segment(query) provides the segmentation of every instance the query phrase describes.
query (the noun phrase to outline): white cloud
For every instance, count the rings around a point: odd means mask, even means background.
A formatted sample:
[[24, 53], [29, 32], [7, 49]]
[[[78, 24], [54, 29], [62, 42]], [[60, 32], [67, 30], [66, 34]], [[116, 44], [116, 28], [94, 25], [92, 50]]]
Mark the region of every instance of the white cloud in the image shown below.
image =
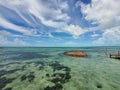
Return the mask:
[[0, 30], [0, 35], [5, 36], [13, 36], [13, 34], [4, 30]]
[[9, 0], [1, 0], [0, 2], [1, 2], [0, 4], [3, 6], [15, 11], [22, 19], [29, 23], [30, 23], [29, 18], [27, 18], [26, 19], [25, 14], [29, 14], [33, 15], [39, 19], [43, 24], [50, 26], [48, 22], [47, 21], [54, 23], [55, 23], [59, 24], [53, 20], [60, 20], [64, 21], [69, 19], [70, 18], [67, 14], [62, 12], [62, 10], [68, 8], [68, 6], [67, 2], [63, 2], [59, 1], [57, 3], [57, 0], [45, 1], [45, 2], [41, 0], [34, 0], [28, 1], [30, 0], [25, 0], [19, 1], [21, 0], [15, 0], [15, 2], [13, 1], [9, 3], [6, 3], [10, 1]]
[[[119, 11], [120, 0], [108, 0], [110, 1], [104, 0], [92, 0], [92, 4], [91, 5], [89, 4], [85, 5], [87, 4], [84, 4], [81, 2], [80, 1], [76, 3], [76, 7], [79, 7], [80, 6], [84, 17], [87, 21], [91, 21], [93, 25], [94, 24], [97, 24], [96, 29], [97, 30], [102, 30], [103, 33], [100, 38], [99, 38], [92, 42], [100, 45], [115, 45], [113, 44], [117, 45], [119, 44], [120, 46], [120, 9]], [[94, 37], [98, 36], [97, 32], [96, 34], [93, 34], [92, 37]]]
[[[36, 27], [37, 24], [37, 27], [40, 27], [40, 22], [46, 26], [50, 27], [55, 28], [55, 31], [50, 30], [52, 31], [49, 32], [59, 32], [59, 31], [71, 34], [74, 38], [76, 38], [85, 33], [87, 31], [77, 25], [72, 24], [68, 25], [68, 23], [70, 19], [70, 17], [65, 11], [69, 10], [69, 8], [68, 1], [56, 0], [50, 0], [46, 1], [42, 0], [15, 0], [11, 1], [7, 0], [0, 0], [0, 6], [3, 6], [10, 9], [11, 10], [17, 13], [18, 16], [22, 18], [21, 19], [31, 26]], [[39, 28], [35, 29], [28, 29], [24, 27], [16, 25], [12, 23], [3, 16], [0, 16], [0, 20], [2, 21], [0, 24], [3, 27], [7, 29], [11, 29], [22, 33], [26, 35], [36, 35], [36, 33], [39, 29], [39, 33], [40, 32]], [[43, 31], [47, 33], [50, 31]], [[37, 19], [37, 20], [34, 18], [35, 16]], [[2, 11], [0, 12], [1, 14], [2, 12]], [[6, 15], [5, 15], [6, 17], [8, 16]], [[27, 17], [28, 15], [29, 17], [29, 18]]]
[[90, 36], [94, 38], [99, 36], [99, 34], [95, 32], [92, 32], [94, 33]]
[[71, 25], [73, 24], [70, 25], [65, 27], [65, 30], [71, 34], [72, 34], [75, 39], [76, 39], [81, 35], [89, 31], [84, 29], [83, 29], [77, 25]]
[[102, 36], [102, 37], [99, 38], [92, 43], [94, 43], [100, 45], [105, 45], [103, 44], [110, 45], [120, 45], [120, 26], [113, 28], [105, 30], [105, 31]]
[[[69, 7], [66, 1], [65, 2], [61, 2], [62, 4], [58, 6], [62, 9], [65, 10], [67, 10]], [[60, 0], [59, 1], [60, 3]]]
[[18, 26], [12, 23], [1, 17], [0, 18], [0, 26], [4, 27], [6, 29], [11, 29], [22, 33], [26, 35], [30, 35], [34, 32], [33, 31], [29, 31], [25, 28], [20, 26]]
[[9, 37], [24, 37], [24, 35], [17, 35], [5, 30], [0, 30], [0, 36]]
[[17, 45], [24, 46], [28, 46], [29, 44], [24, 41], [17, 38], [16, 37], [13, 41], [14, 44], [12, 45], [19, 46]]
[[8, 38], [4, 36], [0, 36], [0, 42], [3, 42], [1, 43], [0, 44], [0, 46], [29, 46], [29, 44], [23, 40], [22, 40], [18, 38], [13, 39], [12, 41], [8, 40]]
[[100, 29], [104, 29], [111, 28], [117, 26], [119, 26], [120, 22], [120, 9], [119, 11], [120, 0], [108, 0], [110, 1], [104, 0], [92, 0], [92, 6], [90, 5], [86, 5], [82, 3], [80, 3], [82, 12], [85, 16], [85, 19], [89, 21], [93, 21], [94, 24], [98, 24], [98, 26]]

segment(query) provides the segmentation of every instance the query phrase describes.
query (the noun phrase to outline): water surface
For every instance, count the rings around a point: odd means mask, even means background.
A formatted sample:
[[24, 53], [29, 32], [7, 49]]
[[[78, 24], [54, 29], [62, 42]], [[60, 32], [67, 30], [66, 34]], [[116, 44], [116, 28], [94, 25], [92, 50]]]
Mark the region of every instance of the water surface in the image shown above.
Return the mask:
[[[91, 47], [71, 48], [67, 48], [61, 47], [63, 48], [0, 48], [0, 90], [120, 90], [120, 60], [114, 59], [108, 57], [110, 53], [117, 53], [118, 50], [120, 50], [120, 47]], [[72, 51], [70, 50], [74, 50], [86, 52], [88, 55], [88, 57], [83, 58], [67, 56], [64, 56], [63, 53], [67, 51]]]

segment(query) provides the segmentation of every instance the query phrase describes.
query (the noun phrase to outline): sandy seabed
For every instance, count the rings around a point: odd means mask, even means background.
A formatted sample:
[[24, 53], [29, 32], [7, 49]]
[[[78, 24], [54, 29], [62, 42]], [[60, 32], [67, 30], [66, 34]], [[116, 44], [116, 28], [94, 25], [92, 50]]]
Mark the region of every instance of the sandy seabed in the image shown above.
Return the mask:
[[[120, 90], [120, 60], [114, 59], [112, 59], [107, 56], [106, 55], [106, 47], [83, 47], [79, 48], [0, 48], [0, 90]], [[71, 51], [72, 50], [82, 51], [88, 54], [88, 56], [84, 58], [77, 57], [65, 56], [63, 53], [67, 51]], [[107, 53], [116, 53], [118, 49], [120, 51], [120, 47], [107, 47], [108, 52]]]

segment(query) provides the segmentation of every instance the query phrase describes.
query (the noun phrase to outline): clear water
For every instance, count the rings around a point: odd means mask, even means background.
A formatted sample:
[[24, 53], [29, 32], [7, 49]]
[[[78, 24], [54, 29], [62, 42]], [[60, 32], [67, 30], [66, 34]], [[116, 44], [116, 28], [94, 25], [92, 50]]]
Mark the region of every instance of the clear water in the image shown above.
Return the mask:
[[[65, 48], [61, 47], [63, 48], [0, 48], [0, 90], [120, 90], [120, 60], [116, 59], [109, 58], [109, 54], [112, 53], [117, 53], [118, 50], [120, 50], [120, 47], [90, 47], [74, 48]], [[72, 50], [83, 51], [87, 53], [88, 57], [83, 58], [67, 56], [64, 56], [63, 53], [67, 51], [71, 51]], [[106, 48], [107, 48], [107, 54], [106, 52]]]

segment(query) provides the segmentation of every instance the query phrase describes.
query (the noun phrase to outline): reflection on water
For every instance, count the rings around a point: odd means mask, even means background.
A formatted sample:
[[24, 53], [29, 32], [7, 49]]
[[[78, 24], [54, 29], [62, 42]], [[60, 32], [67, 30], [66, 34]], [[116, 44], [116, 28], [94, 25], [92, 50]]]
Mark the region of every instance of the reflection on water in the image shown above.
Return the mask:
[[[112, 59], [107, 56], [106, 55], [106, 47], [85, 47], [83, 48], [0, 48], [0, 77], [0, 90], [101, 90], [119, 90], [120, 88], [120, 61], [118, 60]], [[86, 52], [88, 55], [88, 57], [84, 58], [75, 57], [65, 56], [62, 54], [66, 51], [70, 51], [73, 50], [78, 50]], [[118, 49], [119, 51], [120, 47], [107, 47], [108, 49], [107, 53], [115, 53]]]

